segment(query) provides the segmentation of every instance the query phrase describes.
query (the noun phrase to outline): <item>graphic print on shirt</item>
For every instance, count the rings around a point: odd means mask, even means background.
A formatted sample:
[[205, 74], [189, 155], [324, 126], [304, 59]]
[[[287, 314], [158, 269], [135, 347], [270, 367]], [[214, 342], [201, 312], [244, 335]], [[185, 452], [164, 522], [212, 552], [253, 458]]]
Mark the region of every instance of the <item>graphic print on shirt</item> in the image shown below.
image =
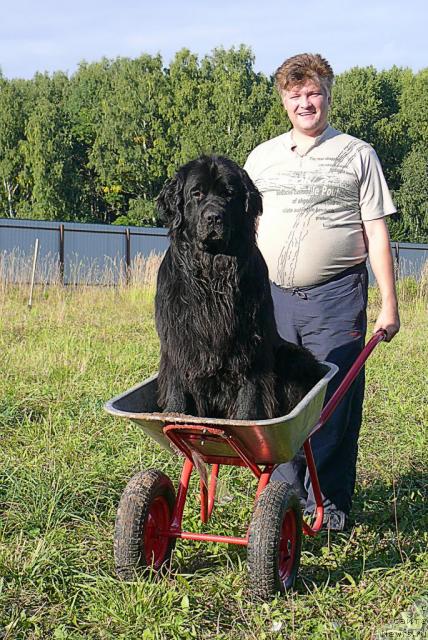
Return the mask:
[[317, 236], [322, 229], [337, 229], [338, 233], [346, 227], [360, 228], [359, 189], [359, 181], [352, 164], [363, 148], [367, 148], [368, 144], [353, 138], [337, 156], [313, 159], [311, 163], [311, 157], [305, 157], [306, 169], [291, 171], [274, 169], [265, 177], [261, 176], [256, 182], [257, 187], [267, 199], [271, 193], [276, 199], [281, 214], [287, 216], [290, 223], [288, 227], [289, 231], [278, 257], [276, 281], [283, 287], [294, 287], [296, 272], [302, 252], [303, 243], [309, 232]]

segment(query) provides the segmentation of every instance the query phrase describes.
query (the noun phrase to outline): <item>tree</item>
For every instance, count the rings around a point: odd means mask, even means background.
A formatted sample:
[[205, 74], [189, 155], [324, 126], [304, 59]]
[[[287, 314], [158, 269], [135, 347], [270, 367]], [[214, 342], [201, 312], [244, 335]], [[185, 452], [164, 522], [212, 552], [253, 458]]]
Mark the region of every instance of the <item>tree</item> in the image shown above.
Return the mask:
[[270, 84], [264, 76], [254, 71], [254, 56], [249, 48], [242, 45], [237, 49], [233, 48], [227, 50], [220, 48], [215, 49], [211, 55], [204, 58], [201, 63], [202, 83], [202, 102], [205, 110], [204, 130], [203, 135], [205, 151], [226, 154], [242, 165], [250, 150], [260, 141], [258, 132], [264, 121], [271, 102]]
[[128, 200], [135, 198], [152, 199], [159, 191], [166, 174], [166, 160], [168, 152], [166, 117], [168, 104], [165, 79], [160, 56], [144, 55], [135, 60], [117, 58], [109, 72], [110, 86], [102, 96], [99, 104], [100, 122], [90, 154], [90, 166], [96, 171], [99, 187], [104, 193], [104, 197], [108, 205], [107, 220], [112, 221], [127, 210]]
[[402, 184], [396, 196], [397, 205], [400, 213], [399, 224], [395, 223], [394, 234], [394, 239], [415, 242], [428, 243], [428, 160], [426, 146], [418, 146], [413, 147], [404, 160], [401, 168]]
[[121, 215], [112, 223], [116, 225], [147, 226], [156, 226], [156, 211], [155, 202], [141, 198], [136, 199], [130, 199], [128, 203], [128, 210], [125, 215]]
[[172, 174], [176, 168], [200, 154], [203, 150], [207, 117], [207, 104], [203, 97], [202, 84], [204, 82], [197, 56], [186, 49], [181, 49], [175, 56], [166, 72], [167, 92], [170, 101], [167, 115], [168, 139], [170, 140], [167, 165], [166, 166], [168, 175]]
[[337, 76], [333, 88], [331, 114], [331, 122], [334, 127], [346, 133], [365, 140], [373, 145], [376, 138], [376, 122], [383, 116], [382, 109], [382, 101], [380, 95], [380, 85], [375, 67], [369, 67], [363, 68], [356, 67]]
[[79, 219], [94, 222], [105, 221], [106, 204], [103, 193], [100, 187], [96, 170], [90, 160], [90, 156], [97, 134], [101, 127], [101, 114], [100, 103], [108, 93], [110, 79], [111, 61], [104, 58], [99, 62], [89, 64], [82, 61], [77, 71], [71, 78], [65, 106], [71, 127], [72, 147], [75, 169], [79, 179], [80, 187], [76, 213]]
[[267, 89], [266, 89], [268, 96], [263, 120], [257, 132], [258, 143], [268, 140], [281, 134], [289, 130], [291, 126], [288, 116], [283, 106], [281, 98], [274, 84], [274, 79], [273, 77], [269, 80], [266, 79], [267, 85]]
[[19, 201], [19, 174], [22, 169], [23, 159], [20, 146], [24, 137], [25, 123], [25, 115], [23, 103], [23, 91], [24, 81], [14, 80], [9, 81], [0, 77], [0, 182], [0, 208], [1, 214], [13, 218], [16, 214], [16, 208]]
[[67, 89], [68, 79], [64, 74], [56, 74], [51, 78], [47, 75], [38, 75], [34, 87], [34, 104], [26, 124], [25, 132], [26, 138], [22, 145], [25, 165], [20, 177], [21, 183], [28, 193], [27, 200], [20, 203], [19, 214], [25, 217], [66, 220], [73, 217], [76, 185], [71, 148], [71, 140], [70, 127], [64, 111], [63, 98]]
[[400, 101], [401, 110], [401, 115], [409, 137], [412, 144], [421, 144], [426, 146], [428, 143], [428, 68], [422, 70], [414, 76], [410, 74], [406, 76]]
[[[0, 215], [146, 224], [153, 223], [154, 201], [166, 178], [180, 165], [202, 153], [215, 153], [228, 155], [242, 165], [248, 154], [256, 145], [289, 129], [290, 125], [271, 77], [255, 72], [251, 48], [241, 45], [229, 49], [217, 48], [201, 59], [186, 48], [178, 52], [168, 68], [164, 69], [160, 56], [143, 55], [135, 59], [121, 58], [90, 63], [82, 62], [71, 79], [64, 73], [38, 74], [31, 80], [7, 80], [0, 74]], [[427, 234], [426, 204], [427, 200], [426, 173], [428, 141], [428, 68], [414, 74], [411, 70], [395, 67], [379, 72], [373, 67], [356, 67], [337, 76], [333, 91], [331, 125], [372, 144], [379, 155], [389, 187], [400, 211], [389, 223], [393, 239], [420, 240]]]
[[399, 190], [402, 178], [401, 167], [403, 161], [411, 146], [405, 130], [405, 126], [400, 113], [400, 101], [404, 86], [413, 75], [410, 70], [394, 67], [378, 74], [379, 92], [382, 102], [382, 117], [374, 124], [374, 146], [380, 158], [389, 187], [394, 194]]
[[392, 228], [397, 239], [416, 242], [428, 242], [428, 96], [428, 69], [424, 69], [415, 75], [407, 73], [403, 76], [402, 89], [399, 100], [400, 106], [399, 118], [402, 129], [402, 136], [405, 146], [405, 151], [399, 170], [401, 184], [395, 195], [399, 210], [399, 220]]
[[199, 62], [197, 56], [186, 49], [179, 51], [167, 71], [171, 104], [169, 114], [169, 137], [172, 143], [171, 156], [174, 160], [168, 168], [170, 173], [179, 165], [203, 153], [213, 153], [226, 154], [243, 164], [250, 150], [262, 140], [263, 128], [267, 114], [272, 107], [271, 82], [263, 74], [253, 71], [254, 57], [249, 49], [242, 45], [237, 49], [233, 48], [229, 50], [218, 48]]

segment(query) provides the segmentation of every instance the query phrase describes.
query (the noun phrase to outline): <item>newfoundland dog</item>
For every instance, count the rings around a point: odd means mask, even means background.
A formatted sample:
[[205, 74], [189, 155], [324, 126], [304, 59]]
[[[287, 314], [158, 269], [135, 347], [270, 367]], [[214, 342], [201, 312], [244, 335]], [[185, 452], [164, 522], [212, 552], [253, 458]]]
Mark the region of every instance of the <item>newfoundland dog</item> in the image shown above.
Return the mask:
[[322, 376], [321, 367], [309, 351], [285, 341], [279, 336], [276, 326], [266, 264], [256, 244], [256, 218], [262, 211], [261, 196], [245, 171], [228, 158], [217, 156], [203, 156], [182, 166], [173, 178], [166, 183], [157, 200], [160, 217], [169, 226], [170, 246], [159, 269], [156, 298], [156, 325], [161, 345], [161, 356], [158, 380], [158, 402], [163, 411], [230, 419], [270, 419], [288, 413]]

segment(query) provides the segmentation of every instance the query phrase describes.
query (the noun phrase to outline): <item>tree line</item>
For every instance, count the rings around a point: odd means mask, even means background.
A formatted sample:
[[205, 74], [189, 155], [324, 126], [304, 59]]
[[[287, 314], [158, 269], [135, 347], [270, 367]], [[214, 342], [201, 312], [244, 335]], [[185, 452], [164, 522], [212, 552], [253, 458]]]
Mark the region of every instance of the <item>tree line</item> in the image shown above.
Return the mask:
[[[180, 165], [199, 154], [213, 152], [229, 156], [242, 165], [251, 149], [261, 142], [290, 129], [290, 125], [273, 85], [273, 78], [254, 70], [254, 56], [247, 46], [229, 49], [219, 48], [202, 58], [186, 49], [180, 50], [167, 68], [159, 56], [142, 55], [136, 59], [120, 58], [92, 63], [82, 62], [75, 73], [37, 74], [30, 80], [0, 78], [0, 217], [145, 225], [156, 224], [155, 199], [167, 177]], [[410, 69], [394, 67], [380, 72], [370, 66], [353, 68], [337, 76], [334, 85], [330, 122], [334, 127], [371, 143], [377, 151], [399, 212], [389, 223], [392, 239], [401, 241], [428, 242], [428, 67], [415, 74]]]

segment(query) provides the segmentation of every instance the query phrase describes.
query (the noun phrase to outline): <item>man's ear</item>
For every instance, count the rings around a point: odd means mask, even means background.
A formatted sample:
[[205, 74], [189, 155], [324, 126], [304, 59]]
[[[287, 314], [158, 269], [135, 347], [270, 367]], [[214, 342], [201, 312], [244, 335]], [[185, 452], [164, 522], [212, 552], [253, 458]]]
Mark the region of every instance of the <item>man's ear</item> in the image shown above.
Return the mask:
[[176, 175], [170, 179], [166, 181], [156, 200], [159, 221], [165, 226], [169, 226], [171, 230], [177, 229], [181, 224], [183, 217], [184, 197], [183, 199], [184, 176], [182, 172], [178, 171]]

